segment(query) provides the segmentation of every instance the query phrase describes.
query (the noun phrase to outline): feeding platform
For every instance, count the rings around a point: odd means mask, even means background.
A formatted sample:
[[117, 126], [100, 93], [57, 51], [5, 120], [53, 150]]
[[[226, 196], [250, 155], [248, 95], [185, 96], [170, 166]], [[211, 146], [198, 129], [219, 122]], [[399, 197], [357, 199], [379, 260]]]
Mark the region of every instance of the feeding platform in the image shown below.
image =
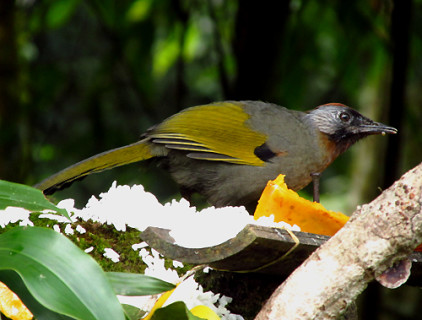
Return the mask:
[[[205, 264], [216, 270], [243, 273], [247, 272], [287, 276], [296, 268], [316, 249], [331, 237], [303, 232], [293, 232], [300, 242], [294, 249], [296, 242], [286, 230], [275, 228], [253, 225], [247, 225], [235, 237], [215, 246], [200, 248], [188, 248], [179, 246], [171, 236], [169, 230], [149, 226], [142, 234], [142, 238], [153, 248], [168, 258], [190, 264], [200, 265]], [[422, 286], [422, 252], [413, 252], [410, 257], [412, 263], [412, 272], [407, 284]]]

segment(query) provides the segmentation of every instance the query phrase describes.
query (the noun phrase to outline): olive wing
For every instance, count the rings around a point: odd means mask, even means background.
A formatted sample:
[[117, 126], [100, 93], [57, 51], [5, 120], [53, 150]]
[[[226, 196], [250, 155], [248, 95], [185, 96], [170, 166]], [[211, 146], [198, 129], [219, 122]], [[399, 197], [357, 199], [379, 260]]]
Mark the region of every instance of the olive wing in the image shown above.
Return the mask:
[[237, 164], [260, 166], [264, 165], [264, 161], [255, 155], [255, 149], [263, 145], [267, 139], [266, 135], [252, 129], [246, 121], [251, 117], [243, 108], [242, 103], [226, 102], [213, 104], [205, 105], [189, 108], [167, 119], [155, 127], [147, 133], [148, 138], [154, 143], [163, 145], [168, 149], [188, 151], [187, 156], [194, 159], [213, 161], [219, 161]]

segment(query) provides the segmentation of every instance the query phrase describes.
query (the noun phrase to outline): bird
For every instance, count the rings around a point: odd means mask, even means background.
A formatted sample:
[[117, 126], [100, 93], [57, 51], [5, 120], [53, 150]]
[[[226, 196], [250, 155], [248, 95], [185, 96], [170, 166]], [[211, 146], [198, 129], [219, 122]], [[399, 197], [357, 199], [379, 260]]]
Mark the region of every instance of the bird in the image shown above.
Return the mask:
[[380, 134], [397, 134], [397, 129], [372, 120], [364, 116], [354, 109], [339, 103], [326, 103], [306, 112], [289, 109], [270, 103], [259, 101], [223, 101], [187, 108], [148, 129], [137, 142], [104, 152], [77, 163], [47, 178], [35, 186], [47, 195], [51, 194], [88, 175], [131, 163], [155, 158], [160, 166], [169, 171], [171, 176], [179, 186], [182, 196], [190, 200], [193, 193], [199, 193], [214, 207], [235, 206], [245, 206], [250, 208], [255, 206], [268, 181], [274, 179], [280, 174], [284, 174], [287, 186], [294, 191], [300, 190], [313, 181], [314, 187], [314, 201], [319, 201], [319, 181], [321, 173], [340, 155], [356, 142], [366, 136]]

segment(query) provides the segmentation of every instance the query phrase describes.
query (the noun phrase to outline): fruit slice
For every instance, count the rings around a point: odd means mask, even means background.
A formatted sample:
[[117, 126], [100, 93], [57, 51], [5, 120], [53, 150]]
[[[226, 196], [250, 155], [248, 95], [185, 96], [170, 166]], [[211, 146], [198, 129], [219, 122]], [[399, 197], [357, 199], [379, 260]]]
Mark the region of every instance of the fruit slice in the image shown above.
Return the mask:
[[274, 221], [277, 222], [283, 221], [291, 225], [296, 225], [300, 227], [302, 232], [312, 233], [330, 236], [334, 235], [350, 218], [342, 213], [326, 210], [320, 203], [312, 202], [301, 197], [295, 192], [289, 189], [284, 181], [284, 175], [279, 175], [275, 180], [269, 181], [262, 194], [253, 218], [257, 219], [263, 216], [269, 216], [274, 215]]

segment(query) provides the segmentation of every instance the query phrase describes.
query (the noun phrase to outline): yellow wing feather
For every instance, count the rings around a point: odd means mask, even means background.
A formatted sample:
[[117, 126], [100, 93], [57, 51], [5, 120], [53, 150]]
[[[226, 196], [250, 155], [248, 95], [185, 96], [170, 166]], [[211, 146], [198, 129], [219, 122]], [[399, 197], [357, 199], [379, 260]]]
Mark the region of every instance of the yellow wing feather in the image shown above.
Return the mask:
[[199, 106], [187, 109], [167, 119], [148, 133], [148, 137], [155, 143], [163, 144], [168, 148], [189, 151], [193, 151], [187, 156], [197, 159], [213, 161], [221, 161], [233, 163], [260, 166], [264, 165], [264, 162], [254, 154], [255, 148], [264, 144], [267, 139], [267, 135], [254, 131], [246, 122], [251, 116], [243, 110], [241, 103], [224, 102], [214, 104]]

